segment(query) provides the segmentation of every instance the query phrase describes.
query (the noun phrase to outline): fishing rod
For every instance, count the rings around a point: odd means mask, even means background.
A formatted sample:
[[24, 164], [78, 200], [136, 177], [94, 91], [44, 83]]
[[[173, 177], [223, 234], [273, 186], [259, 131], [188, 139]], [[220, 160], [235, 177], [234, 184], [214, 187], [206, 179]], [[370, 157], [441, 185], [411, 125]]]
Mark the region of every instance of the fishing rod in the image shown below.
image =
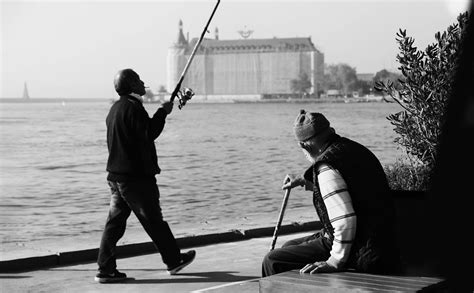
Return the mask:
[[217, 0], [217, 2], [207, 23], [198, 41], [195, 45], [191, 54], [183, 70], [179, 80], [174, 90], [171, 95], [170, 102], [173, 102], [175, 98], [178, 98], [179, 104], [179, 109], [182, 109], [186, 103], [186, 102], [190, 100], [195, 93], [189, 88], [185, 88], [180, 92], [181, 85], [184, 79], [186, 73], [193, 59], [196, 52], [204, 37], [206, 32], [208, 32], [208, 27], [221, 0]]

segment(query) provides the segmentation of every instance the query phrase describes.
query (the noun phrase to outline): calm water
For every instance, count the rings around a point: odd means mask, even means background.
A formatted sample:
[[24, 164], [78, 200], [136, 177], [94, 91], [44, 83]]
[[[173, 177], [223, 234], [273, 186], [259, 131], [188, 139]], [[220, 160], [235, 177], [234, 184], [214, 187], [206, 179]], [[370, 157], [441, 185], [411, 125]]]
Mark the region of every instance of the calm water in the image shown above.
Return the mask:
[[[201, 223], [225, 218], [238, 220], [246, 217], [270, 214], [276, 218], [281, 202], [281, 183], [286, 173], [303, 171], [308, 165], [293, 138], [292, 123], [301, 108], [324, 113], [338, 133], [359, 141], [369, 147], [385, 165], [391, 163], [401, 154], [393, 142], [395, 132], [385, 116], [400, 110], [396, 104], [379, 103], [329, 104], [196, 104], [190, 103], [182, 111], [175, 107], [162, 134], [156, 142], [162, 174], [157, 177], [160, 188], [165, 219], [171, 224]], [[75, 236], [101, 231], [105, 220], [109, 199], [105, 168], [107, 153], [105, 134], [105, 118], [110, 106], [108, 102], [76, 103], [0, 104], [0, 197], [0, 234], [4, 243]], [[310, 199], [303, 197], [293, 197], [288, 206], [289, 210], [310, 205]], [[151, 115], [158, 105], [149, 104], [145, 106]], [[129, 228], [138, 227], [138, 220], [130, 218]]]

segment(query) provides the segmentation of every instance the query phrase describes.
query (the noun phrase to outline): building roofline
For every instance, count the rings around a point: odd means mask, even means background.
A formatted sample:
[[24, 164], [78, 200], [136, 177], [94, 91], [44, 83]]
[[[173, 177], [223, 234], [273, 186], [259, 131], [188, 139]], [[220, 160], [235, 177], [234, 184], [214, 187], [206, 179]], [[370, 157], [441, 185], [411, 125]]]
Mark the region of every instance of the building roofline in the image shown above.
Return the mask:
[[[258, 52], [280, 52], [311, 51], [315, 51], [321, 53], [312, 42], [311, 37], [275, 38], [249, 39], [236, 39], [220, 40], [204, 38], [196, 54], [202, 54], [211, 52], [216, 53], [226, 53], [249, 52], [255, 51]], [[190, 41], [187, 53], [190, 53], [198, 40], [198, 38], [194, 38]]]

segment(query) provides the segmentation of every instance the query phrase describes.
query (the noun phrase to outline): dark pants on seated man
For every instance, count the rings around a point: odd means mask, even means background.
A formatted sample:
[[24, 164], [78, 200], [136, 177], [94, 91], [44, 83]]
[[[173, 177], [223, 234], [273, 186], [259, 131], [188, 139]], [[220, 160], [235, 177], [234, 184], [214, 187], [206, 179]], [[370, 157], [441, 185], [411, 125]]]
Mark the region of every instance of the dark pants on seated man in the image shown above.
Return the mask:
[[109, 181], [109, 185], [112, 193], [111, 197], [109, 213], [101, 241], [98, 259], [99, 270], [103, 272], [113, 272], [116, 268], [116, 245], [119, 240], [124, 234], [127, 220], [132, 210], [144, 228], [144, 229], [150, 237], [160, 253], [163, 261], [169, 268], [175, 266], [181, 261], [180, 252], [175, 239], [166, 221], [163, 220], [159, 199], [160, 196], [158, 187], [156, 184], [156, 178], [152, 178], [126, 182], [119, 182]]
[[262, 264], [262, 276], [264, 277], [291, 270], [303, 268], [306, 264], [318, 261], [324, 261], [329, 258], [332, 245], [332, 241], [324, 235], [323, 229], [312, 235], [291, 240], [283, 244], [283, 246], [268, 253], [265, 257]]

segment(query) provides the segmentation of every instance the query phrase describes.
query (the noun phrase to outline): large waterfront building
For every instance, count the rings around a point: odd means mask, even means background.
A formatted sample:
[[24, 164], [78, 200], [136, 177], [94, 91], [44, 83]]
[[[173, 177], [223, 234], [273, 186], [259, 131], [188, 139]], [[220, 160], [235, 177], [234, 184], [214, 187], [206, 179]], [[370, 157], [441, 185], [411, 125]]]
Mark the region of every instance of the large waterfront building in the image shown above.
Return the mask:
[[[281, 38], [259, 39], [246, 38], [231, 40], [219, 40], [217, 27], [214, 39], [205, 38], [201, 43], [188, 70], [182, 85], [193, 89], [197, 96], [206, 99], [258, 99], [266, 95], [292, 94], [291, 81], [299, 78], [300, 74], [305, 73], [309, 78], [312, 85], [309, 93], [318, 93], [321, 87], [324, 70], [324, 55], [315, 47], [310, 38]], [[172, 92], [198, 39], [194, 37], [191, 41], [183, 35], [183, 24], [180, 19], [177, 41], [169, 48], [167, 64], [167, 90]]]

